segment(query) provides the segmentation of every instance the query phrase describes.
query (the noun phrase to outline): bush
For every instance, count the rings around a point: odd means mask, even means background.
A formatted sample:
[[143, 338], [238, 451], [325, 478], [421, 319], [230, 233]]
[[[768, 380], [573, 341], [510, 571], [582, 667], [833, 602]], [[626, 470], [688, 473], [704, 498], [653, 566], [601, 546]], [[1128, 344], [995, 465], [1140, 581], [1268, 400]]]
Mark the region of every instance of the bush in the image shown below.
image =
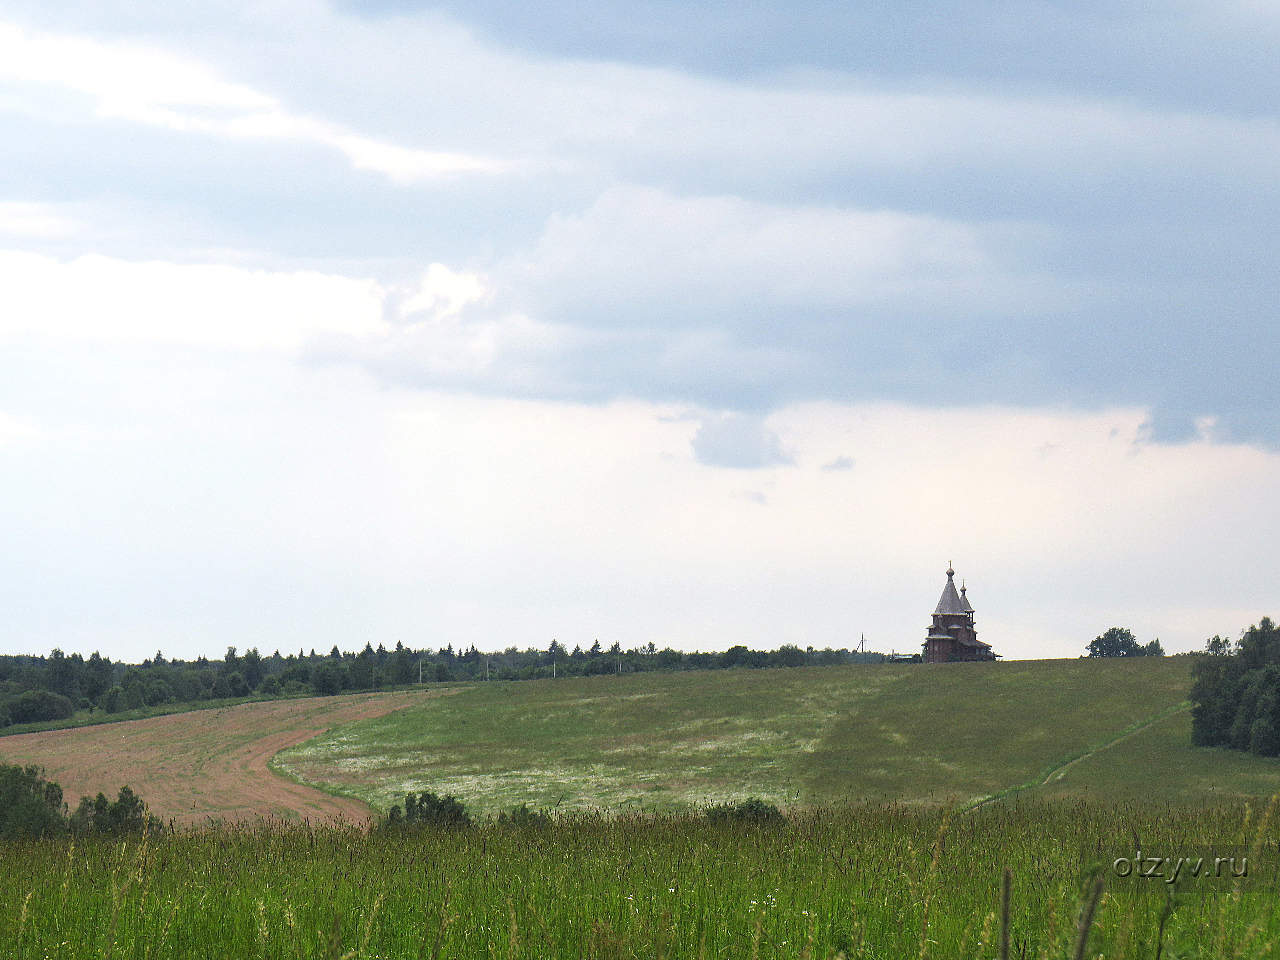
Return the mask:
[[74, 706], [69, 698], [44, 689], [32, 689], [23, 692], [9, 699], [4, 706], [13, 724], [47, 721], [70, 718], [74, 712]]
[[127, 786], [122, 786], [115, 801], [109, 802], [101, 791], [93, 800], [84, 796], [70, 819], [70, 829], [78, 835], [93, 834], [113, 836], [131, 835], [161, 829], [160, 820], [148, 813], [145, 803]]
[[548, 813], [530, 809], [526, 803], [522, 803], [517, 807], [513, 807], [510, 812], [504, 812], [499, 815], [498, 823], [522, 828], [533, 827], [541, 827], [549, 825], [553, 819]]
[[0, 838], [35, 838], [59, 834], [66, 829], [65, 807], [60, 786], [43, 778], [43, 769], [33, 766], [0, 765]]
[[761, 799], [752, 797], [737, 803], [728, 802], [709, 806], [706, 810], [706, 818], [713, 823], [740, 823], [752, 825], [767, 825], [784, 823], [785, 819], [778, 807]]
[[391, 808], [387, 822], [387, 826], [427, 826], [449, 828], [469, 826], [472, 821], [462, 802], [452, 795], [440, 796], [432, 792], [424, 792], [419, 797], [411, 793], [406, 796], [403, 813], [397, 805]]

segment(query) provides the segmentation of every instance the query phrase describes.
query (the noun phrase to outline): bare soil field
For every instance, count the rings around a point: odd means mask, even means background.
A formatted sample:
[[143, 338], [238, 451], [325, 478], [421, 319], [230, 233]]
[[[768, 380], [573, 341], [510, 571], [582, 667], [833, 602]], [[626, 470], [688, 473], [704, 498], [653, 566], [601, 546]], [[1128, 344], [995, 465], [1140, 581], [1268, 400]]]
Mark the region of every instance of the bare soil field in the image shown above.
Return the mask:
[[94, 796], [100, 791], [112, 798], [126, 783], [146, 801], [153, 814], [179, 825], [197, 824], [212, 818], [235, 820], [275, 817], [295, 820], [364, 822], [371, 810], [359, 800], [337, 797], [278, 776], [267, 765], [276, 753], [347, 722], [376, 717], [451, 691], [408, 691], [254, 703], [95, 726], [0, 737], [0, 762], [42, 765], [48, 777], [62, 785], [67, 802], [73, 808], [82, 795]]

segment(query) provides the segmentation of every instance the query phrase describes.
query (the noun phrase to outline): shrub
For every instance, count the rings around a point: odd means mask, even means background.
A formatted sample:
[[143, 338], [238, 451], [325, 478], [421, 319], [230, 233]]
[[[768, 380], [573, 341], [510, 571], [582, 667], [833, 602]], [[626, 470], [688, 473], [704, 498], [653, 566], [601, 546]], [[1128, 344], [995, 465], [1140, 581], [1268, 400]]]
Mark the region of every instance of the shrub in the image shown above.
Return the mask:
[[127, 786], [122, 786], [116, 800], [109, 802], [101, 791], [94, 800], [83, 796], [70, 819], [70, 827], [77, 835], [92, 834], [115, 836], [131, 835], [161, 829], [160, 819], [148, 814], [145, 803]]
[[522, 803], [517, 807], [513, 807], [510, 812], [504, 812], [499, 815], [498, 823], [522, 828], [531, 827], [541, 827], [549, 825], [553, 821], [549, 813], [530, 809], [526, 803]]
[[55, 835], [66, 830], [65, 808], [60, 785], [44, 779], [42, 769], [32, 766], [0, 765], [0, 838], [34, 838]]
[[472, 821], [462, 802], [452, 795], [440, 796], [432, 792], [425, 792], [418, 796], [411, 793], [406, 796], [403, 814], [398, 806], [391, 807], [386, 826], [425, 826], [451, 828], [469, 826]]
[[8, 700], [5, 706], [10, 717], [11, 722], [15, 724], [63, 719], [71, 717], [74, 712], [74, 706], [69, 698], [43, 689], [27, 690]]
[[777, 806], [754, 797], [735, 803], [727, 802], [709, 806], [706, 810], [706, 818], [713, 823], [740, 823], [752, 825], [760, 825], [779, 824], [785, 822], [785, 818]]

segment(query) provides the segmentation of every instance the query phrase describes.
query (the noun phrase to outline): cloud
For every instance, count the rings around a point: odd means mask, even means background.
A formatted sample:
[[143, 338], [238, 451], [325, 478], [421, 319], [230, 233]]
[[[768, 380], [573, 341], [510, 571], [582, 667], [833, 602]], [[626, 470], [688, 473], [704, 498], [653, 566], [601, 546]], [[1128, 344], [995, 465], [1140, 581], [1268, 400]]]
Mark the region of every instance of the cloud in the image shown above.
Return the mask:
[[487, 278], [474, 272], [457, 271], [439, 263], [431, 264], [416, 282], [381, 290], [383, 323], [358, 331], [318, 331], [309, 341], [304, 355], [310, 363], [325, 365], [355, 363], [383, 381], [423, 388], [455, 388], [487, 393], [542, 396], [578, 393], [580, 385], [556, 382], [563, 355], [571, 346], [572, 331], [536, 321], [520, 313], [501, 313], [492, 308], [493, 293]]
[[0, 201], [0, 238], [23, 241], [34, 239], [54, 239], [64, 237], [76, 232], [78, 224], [59, 209], [57, 205], [11, 201]]
[[820, 469], [827, 472], [840, 472], [852, 470], [855, 464], [853, 458], [843, 455], [841, 455], [823, 464]]
[[[940, 296], [976, 301], [999, 302], [1015, 295], [1014, 277], [1002, 276], [991, 247], [1032, 239], [1014, 226], [983, 226], [894, 211], [827, 208], [767, 204], [730, 196], [681, 196], [650, 188], [620, 186], [605, 191], [580, 215], [552, 215], [533, 249], [500, 265], [495, 272], [524, 303], [555, 318], [609, 324], [686, 325], [698, 318], [720, 319], [734, 313], [745, 326], [776, 309], [832, 310], [888, 303], [918, 305]], [[1029, 283], [1016, 287], [1016, 295], [1033, 296]], [[1054, 292], [1042, 289], [1037, 296], [1042, 302]]]
[[[967, 578], [984, 637], [1006, 656], [1077, 656], [1087, 641], [1115, 622], [1179, 651], [1256, 621], [1275, 595], [1268, 564], [1280, 527], [1269, 502], [1280, 476], [1280, 457], [1229, 444], [1135, 445], [1143, 410], [1114, 409], [1086, 416], [1057, 410], [818, 404], [783, 406], [764, 426], [818, 464], [857, 448], [858, 468], [834, 483], [812, 470], [710, 470], [688, 454], [695, 425], [675, 408], [635, 402], [589, 405], [392, 389], [332, 368], [300, 370], [278, 353], [212, 364], [198, 352], [176, 347], [139, 351], [117, 342], [97, 351], [4, 351], [3, 381], [43, 433], [39, 443], [2, 446], [9, 498], [24, 508], [0, 513], [0, 534], [13, 548], [0, 556], [10, 629], [27, 646], [134, 655], [216, 653], [233, 634], [240, 646], [325, 649], [354, 635], [418, 644], [426, 623], [436, 645], [492, 647], [613, 638], [623, 643], [723, 649], [734, 643], [840, 645], [863, 630], [878, 648], [918, 646], [950, 558]], [[1048, 441], [1060, 451], [1048, 465], [1039, 449]]]
[[[401, 23], [415, 12], [442, 10], [509, 49], [530, 51], [541, 57], [660, 65], [696, 74], [762, 80], [810, 69], [905, 80], [925, 76], [967, 77], [989, 85], [1114, 89], [1167, 100], [1236, 101], [1241, 91], [1250, 91], [1261, 106], [1277, 91], [1274, 71], [1268, 69], [1277, 22], [1274, 5], [1262, 0], [1233, 3], [1180, 3], [1176, 8], [1108, 7], [1101, 5], [1062, 7], [1018, 0], [988, 11], [960, 3], [901, 1], [890, 11], [874, 5], [835, 4], [822, 0], [767, 0], [743, 9], [708, 4], [601, 0], [585, 18], [576, 4], [560, 0], [522, 9], [492, 0], [339, 0], [340, 8], [367, 17], [391, 16]], [[1216, 52], [1230, 47], [1236, 54], [1226, 59]]]
[[41, 432], [35, 423], [28, 418], [13, 415], [0, 411], [0, 448], [32, 440], [40, 436]]
[[777, 433], [767, 427], [762, 418], [743, 414], [729, 413], [704, 417], [691, 442], [695, 457], [700, 463], [710, 466], [749, 469], [791, 465], [794, 461], [792, 455], [785, 450]]
[[66, 262], [45, 256], [0, 250], [0, 286], [5, 290], [6, 308], [0, 315], [0, 343], [37, 342], [83, 346], [106, 343], [163, 344], [222, 349], [296, 352], [311, 338], [325, 334], [363, 334], [382, 329], [383, 290], [374, 282], [306, 271], [273, 272], [218, 265], [181, 265], [159, 261], [135, 262], [100, 256], [85, 256]]
[[[805, 399], [978, 403], [1136, 404], [1151, 410], [1151, 436], [1173, 442], [1197, 437], [1197, 421], [1216, 416], [1215, 439], [1280, 444], [1280, 412], [1256, 391], [1280, 357], [1268, 327], [1280, 287], [1266, 255], [1279, 242], [1280, 204], [1270, 159], [1280, 151], [1275, 113], [1236, 99], [1144, 95], [1145, 84], [1067, 82], [991, 82], [965, 43], [946, 48], [935, 73], [891, 70], [878, 53], [863, 71], [832, 68], [793, 36], [764, 73], [618, 51], [616, 29], [646, 14], [607, 8], [584, 60], [530, 56], [540, 31], [572, 14], [556, 6], [541, 27], [516, 16], [507, 25], [522, 42], [496, 44], [492, 10], [403, 10], [393, 19], [362, 18], [311, 0], [265, 10], [237, 3], [202, 12], [199, 32], [158, 5], [70, 8], [62, 15], [19, 3], [35, 26], [0, 25], [0, 103], [17, 197], [90, 198], [80, 205], [9, 211], [7, 236], [72, 262], [80, 253], [305, 269], [378, 287], [368, 298], [395, 316], [394, 293], [432, 261], [484, 279], [485, 295], [422, 323], [361, 329], [321, 323], [315, 355], [352, 359], [388, 382], [588, 400], [635, 397], [754, 412]], [[1188, 56], [1201, 29], [1247, 53], [1273, 25], [1244, 5], [1220, 22], [1193, 4], [1168, 22]], [[1052, 14], [1077, 50], [1123, 49], [1107, 32], [1142, 33], [1147, 15]], [[911, 9], [912, 37], [999, 29], [990, 19]], [[1009, 80], [1027, 80], [1058, 27], [1018, 35], [1018, 57], [991, 68]], [[724, 17], [683, 7], [680, 14], [713, 33]], [[1032, 24], [1041, 8], [1017, 3], [1011, 20]], [[788, 19], [776, 5], [757, 12], [775, 26]], [[75, 210], [75, 222], [55, 223], [45, 212]]]
[[106, 42], [89, 37], [40, 32], [0, 22], [0, 81], [70, 91], [90, 99], [97, 119], [160, 127], [179, 132], [245, 140], [290, 141], [314, 144], [341, 152], [355, 169], [378, 173], [400, 184], [463, 174], [494, 174], [507, 168], [506, 164], [489, 157], [409, 147], [360, 134], [340, 125], [291, 111], [275, 99], [245, 84], [225, 80], [199, 62], [132, 42]]

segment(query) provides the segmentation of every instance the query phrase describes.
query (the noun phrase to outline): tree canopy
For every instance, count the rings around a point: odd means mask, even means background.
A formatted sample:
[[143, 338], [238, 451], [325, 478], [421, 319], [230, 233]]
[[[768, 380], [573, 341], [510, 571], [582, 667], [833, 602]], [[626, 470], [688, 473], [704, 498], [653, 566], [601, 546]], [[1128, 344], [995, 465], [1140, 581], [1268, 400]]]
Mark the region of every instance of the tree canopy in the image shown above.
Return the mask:
[[1280, 628], [1265, 616], [1258, 624], [1248, 628], [1234, 647], [1216, 635], [1206, 642], [1206, 655], [1193, 668], [1192, 702], [1193, 742], [1204, 746], [1223, 746], [1266, 756], [1280, 756]]
[[1129, 628], [1111, 627], [1087, 645], [1088, 657], [1097, 657], [1163, 656], [1164, 652], [1157, 638], [1144, 645], [1139, 643]]

